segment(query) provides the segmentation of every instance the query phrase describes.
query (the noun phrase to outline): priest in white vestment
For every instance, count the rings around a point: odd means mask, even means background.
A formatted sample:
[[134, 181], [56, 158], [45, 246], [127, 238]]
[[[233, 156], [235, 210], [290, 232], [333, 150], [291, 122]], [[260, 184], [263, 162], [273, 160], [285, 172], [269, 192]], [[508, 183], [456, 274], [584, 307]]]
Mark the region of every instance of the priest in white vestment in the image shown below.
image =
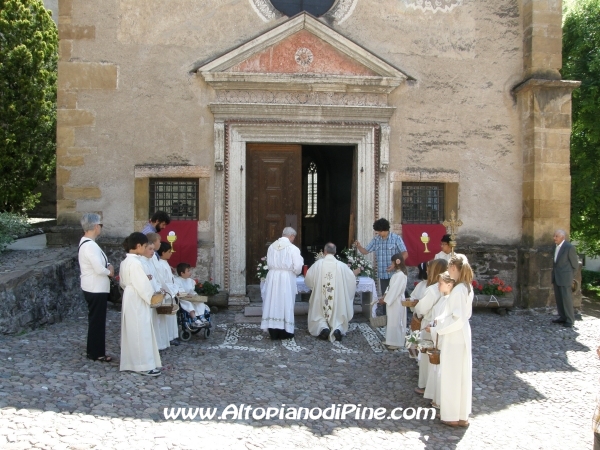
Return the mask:
[[[134, 242], [135, 246], [120, 265], [120, 284], [124, 288], [122, 306], [121, 329], [121, 348], [120, 371], [134, 371], [146, 375], [155, 376], [160, 374], [158, 368], [162, 366], [153, 328], [152, 313], [150, 305], [154, 290], [144, 270], [140, 260], [145, 250], [145, 243]], [[129, 240], [139, 241], [136, 236], [129, 236]], [[134, 233], [131, 235], [142, 235], [147, 240], [145, 236], [140, 233]]]
[[356, 275], [347, 265], [335, 258], [336, 248], [335, 244], [329, 243], [324, 246], [324, 257], [311, 266], [305, 277], [305, 283], [312, 291], [309, 302], [308, 321], [308, 328], [311, 335], [316, 336], [324, 340], [341, 341], [348, 329], [348, 325], [353, 316], [353, 301], [356, 288]]
[[303, 259], [298, 248], [293, 243], [297, 233], [293, 228], [287, 227], [283, 230], [282, 237], [269, 246], [267, 257], [268, 270], [264, 291], [261, 329], [268, 330], [272, 339], [288, 339], [293, 338], [295, 325], [294, 316], [294, 309], [295, 297], [297, 293], [296, 276], [302, 271]]

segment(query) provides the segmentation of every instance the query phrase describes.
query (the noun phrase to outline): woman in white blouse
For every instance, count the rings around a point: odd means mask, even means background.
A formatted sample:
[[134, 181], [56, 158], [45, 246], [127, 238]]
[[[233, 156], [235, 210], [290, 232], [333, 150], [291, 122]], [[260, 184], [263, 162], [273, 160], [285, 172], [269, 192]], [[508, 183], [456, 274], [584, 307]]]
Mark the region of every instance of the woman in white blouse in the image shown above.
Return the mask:
[[113, 359], [105, 353], [105, 333], [107, 302], [110, 290], [110, 282], [109, 277], [114, 277], [114, 268], [108, 261], [107, 257], [95, 241], [101, 233], [103, 225], [99, 214], [88, 213], [83, 215], [81, 222], [84, 234], [80, 241], [78, 255], [81, 274], [81, 285], [88, 308], [87, 358], [103, 362], [109, 362]]

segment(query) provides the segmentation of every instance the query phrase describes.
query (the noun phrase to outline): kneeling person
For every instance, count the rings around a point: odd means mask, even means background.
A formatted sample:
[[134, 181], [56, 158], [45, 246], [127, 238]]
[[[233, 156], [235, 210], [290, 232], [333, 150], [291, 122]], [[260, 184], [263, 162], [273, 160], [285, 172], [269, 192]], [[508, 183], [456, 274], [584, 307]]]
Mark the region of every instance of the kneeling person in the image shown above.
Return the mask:
[[344, 263], [335, 258], [336, 246], [332, 243], [327, 243], [324, 248], [325, 257], [311, 266], [305, 277], [305, 284], [313, 290], [309, 302], [308, 325], [310, 334], [325, 340], [334, 340], [341, 341], [348, 329], [348, 324], [353, 316], [353, 301], [356, 289], [356, 277], [352, 270]]

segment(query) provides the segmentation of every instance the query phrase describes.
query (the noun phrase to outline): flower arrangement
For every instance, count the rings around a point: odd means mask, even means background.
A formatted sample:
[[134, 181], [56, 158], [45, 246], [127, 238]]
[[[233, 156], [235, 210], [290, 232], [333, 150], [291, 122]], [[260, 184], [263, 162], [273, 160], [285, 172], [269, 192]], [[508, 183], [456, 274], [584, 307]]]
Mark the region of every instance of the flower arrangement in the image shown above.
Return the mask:
[[324, 251], [319, 251], [321, 252], [313, 252], [313, 254], [315, 258], [315, 262], [321, 260], [319, 259], [323, 259], [325, 256], [323, 252]]
[[212, 282], [212, 277], [209, 281], [205, 281], [201, 283], [197, 283], [195, 286], [195, 290], [197, 294], [206, 296], [218, 294], [220, 285]]
[[261, 280], [266, 279], [268, 271], [267, 257], [265, 256], [261, 258], [260, 259], [257, 264], [257, 273], [256, 277]]
[[408, 348], [414, 347], [418, 345], [421, 338], [421, 334], [420, 330], [411, 331], [409, 327], [407, 330], [405, 341], [405, 345], [407, 349]]
[[508, 293], [512, 292], [512, 287], [507, 285], [503, 280], [498, 277], [494, 277], [491, 281], [489, 281], [484, 285], [480, 284], [475, 280], [473, 280], [472, 284], [475, 294], [492, 295], [497, 296], [497, 297], [506, 295]]
[[341, 252], [340, 256], [335, 255], [339, 260], [347, 264], [351, 270], [360, 269], [360, 276], [373, 277], [374, 273], [373, 268], [371, 262], [364, 258], [364, 256], [354, 250], [344, 248]]

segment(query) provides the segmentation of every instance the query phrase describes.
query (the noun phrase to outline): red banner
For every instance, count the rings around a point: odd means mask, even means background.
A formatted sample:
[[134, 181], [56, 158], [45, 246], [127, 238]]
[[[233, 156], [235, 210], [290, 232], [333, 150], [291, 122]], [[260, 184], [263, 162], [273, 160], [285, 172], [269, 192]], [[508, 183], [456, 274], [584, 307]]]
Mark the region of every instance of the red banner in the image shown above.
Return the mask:
[[184, 262], [189, 264], [193, 267], [196, 267], [197, 255], [197, 236], [198, 222], [186, 220], [172, 220], [169, 225], [159, 233], [162, 241], [171, 243], [173, 250], [172, 256], [168, 262], [171, 267], [175, 267], [180, 263]]
[[409, 256], [406, 262], [406, 266], [416, 266], [419, 264], [433, 259], [436, 254], [441, 251], [441, 239], [446, 232], [446, 228], [442, 225], [438, 224], [404, 224], [402, 227], [402, 237], [407, 248]]

